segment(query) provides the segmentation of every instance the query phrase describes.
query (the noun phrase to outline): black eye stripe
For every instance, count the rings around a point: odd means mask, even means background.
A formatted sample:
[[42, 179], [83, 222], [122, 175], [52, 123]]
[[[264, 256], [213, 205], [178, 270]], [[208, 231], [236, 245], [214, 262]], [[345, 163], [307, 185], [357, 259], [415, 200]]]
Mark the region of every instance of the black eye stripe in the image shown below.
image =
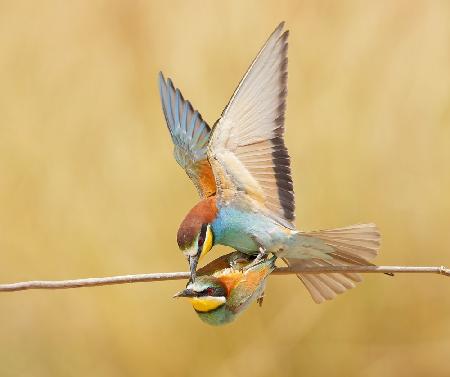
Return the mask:
[[200, 292], [199, 291], [199, 296], [213, 296], [214, 290], [214, 289], [210, 287], [211, 288], [206, 288], [206, 289]]
[[199, 291], [199, 296], [222, 296], [223, 294], [222, 290], [220, 288], [214, 287], [209, 287], [204, 290], [200, 292]]
[[202, 247], [204, 243], [206, 238], [207, 224], [203, 224], [200, 233], [198, 243], [199, 248], [201, 248]]

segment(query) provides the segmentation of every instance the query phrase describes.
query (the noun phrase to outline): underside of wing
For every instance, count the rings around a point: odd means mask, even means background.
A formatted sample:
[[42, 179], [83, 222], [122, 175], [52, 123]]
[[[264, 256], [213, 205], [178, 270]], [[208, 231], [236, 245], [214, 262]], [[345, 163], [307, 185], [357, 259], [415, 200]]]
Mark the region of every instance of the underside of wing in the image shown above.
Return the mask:
[[201, 197], [207, 197], [213, 195], [216, 191], [215, 181], [211, 166], [207, 158], [207, 147], [210, 137], [210, 128], [202, 118], [198, 111], [194, 110], [190, 102], [184, 99], [179, 89], [176, 89], [170, 79], [165, 80], [161, 72], [159, 76], [160, 93], [164, 115], [174, 144], [174, 155], [177, 162], [186, 172], [196, 187]]
[[216, 179], [219, 198], [228, 200], [238, 193], [257, 200], [273, 218], [288, 227], [293, 228], [295, 206], [289, 156], [284, 141], [284, 119], [287, 90], [287, 67], [288, 31], [283, 32], [283, 22], [272, 34], [251, 65], [213, 129], [208, 153]]

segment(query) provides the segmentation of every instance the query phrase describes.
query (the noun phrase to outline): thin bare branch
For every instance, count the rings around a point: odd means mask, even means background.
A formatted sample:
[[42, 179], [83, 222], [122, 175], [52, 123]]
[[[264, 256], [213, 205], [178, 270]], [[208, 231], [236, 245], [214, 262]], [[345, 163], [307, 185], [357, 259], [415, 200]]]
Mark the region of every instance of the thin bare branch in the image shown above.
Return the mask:
[[[75, 279], [71, 280], [47, 281], [29, 281], [6, 284], [0, 284], [0, 292], [9, 292], [34, 289], [62, 289], [88, 287], [131, 283], [160, 281], [169, 280], [181, 280], [189, 278], [189, 272], [173, 272], [171, 273], [158, 273], [116, 276], [96, 278]], [[277, 268], [273, 273], [275, 275], [282, 275], [302, 273], [355, 272], [362, 273], [385, 273], [389, 274], [406, 273], [425, 273], [438, 274], [446, 276], [450, 276], [450, 269], [443, 266], [332, 266], [328, 267], [313, 267], [303, 268], [281, 267]]]

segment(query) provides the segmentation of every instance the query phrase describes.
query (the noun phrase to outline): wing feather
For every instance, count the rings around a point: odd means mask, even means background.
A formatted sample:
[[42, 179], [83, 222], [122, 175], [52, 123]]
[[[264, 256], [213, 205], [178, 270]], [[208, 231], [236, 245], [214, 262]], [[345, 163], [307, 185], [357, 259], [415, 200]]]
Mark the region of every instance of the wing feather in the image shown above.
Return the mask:
[[208, 149], [208, 155], [216, 180], [219, 200], [228, 201], [238, 197], [244, 200], [255, 200], [267, 210], [268, 214], [285, 226], [293, 228], [295, 206], [290, 164], [290, 159], [284, 141], [284, 118], [287, 90], [287, 65], [288, 31], [283, 32], [284, 23], [281, 23], [272, 34], [251, 65], [213, 129]]
[[210, 137], [210, 128], [202, 118], [198, 111], [194, 110], [190, 102], [184, 99], [179, 89], [176, 89], [170, 79], [165, 79], [161, 72], [159, 76], [160, 93], [164, 115], [174, 144], [174, 155], [177, 162], [186, 172], [196, 187], [201, 197], [207, 197], [213, 195], [216, 191], [215, 181], [211, 166], [207, 158], [207, 147]]

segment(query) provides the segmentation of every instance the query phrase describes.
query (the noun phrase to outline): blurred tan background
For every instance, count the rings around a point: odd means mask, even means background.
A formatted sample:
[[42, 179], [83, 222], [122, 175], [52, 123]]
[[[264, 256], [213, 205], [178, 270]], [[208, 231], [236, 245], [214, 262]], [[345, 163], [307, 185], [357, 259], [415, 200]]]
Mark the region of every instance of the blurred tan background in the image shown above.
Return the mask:
[[[58, 279], [131, 273], [186, 270], [185, 262], [177, 248], [175, 237], [179, 222], [198, 198], [193, 187], [172, 158], [172, 147], [160, 107], [156, 76], [159, 70], [170, 76], [212, 125], [259, 48], [281, 19], [291, 31], [289, 59], [290, 68], [286, 142], [291, 152], [297, 203], [297, 225], [302, 229], [333, 227], [374, 220], [383, 232], [383, 248], [377, 263], [399, 265], [450, 265], [450, 4], [445, 1], [254, 1], [125, 1], [0, 1], [0, 282], [34, 279]], [[393, 277], [369, 275], [361, 286], [330, 303], [315, 305], [295, 277], [271, 277], [263, 307], [252, 306], [235, 324], [216, 329], [201, 323], [188, 303], [172, 300], [171, 296], [184, 285], [183, 281], [61, 291], [31, 291], [0, 295], [0, 376], [228, 376], [448, 376], [450, 348], [450, 282], [439, 276], [400, 275]]]

